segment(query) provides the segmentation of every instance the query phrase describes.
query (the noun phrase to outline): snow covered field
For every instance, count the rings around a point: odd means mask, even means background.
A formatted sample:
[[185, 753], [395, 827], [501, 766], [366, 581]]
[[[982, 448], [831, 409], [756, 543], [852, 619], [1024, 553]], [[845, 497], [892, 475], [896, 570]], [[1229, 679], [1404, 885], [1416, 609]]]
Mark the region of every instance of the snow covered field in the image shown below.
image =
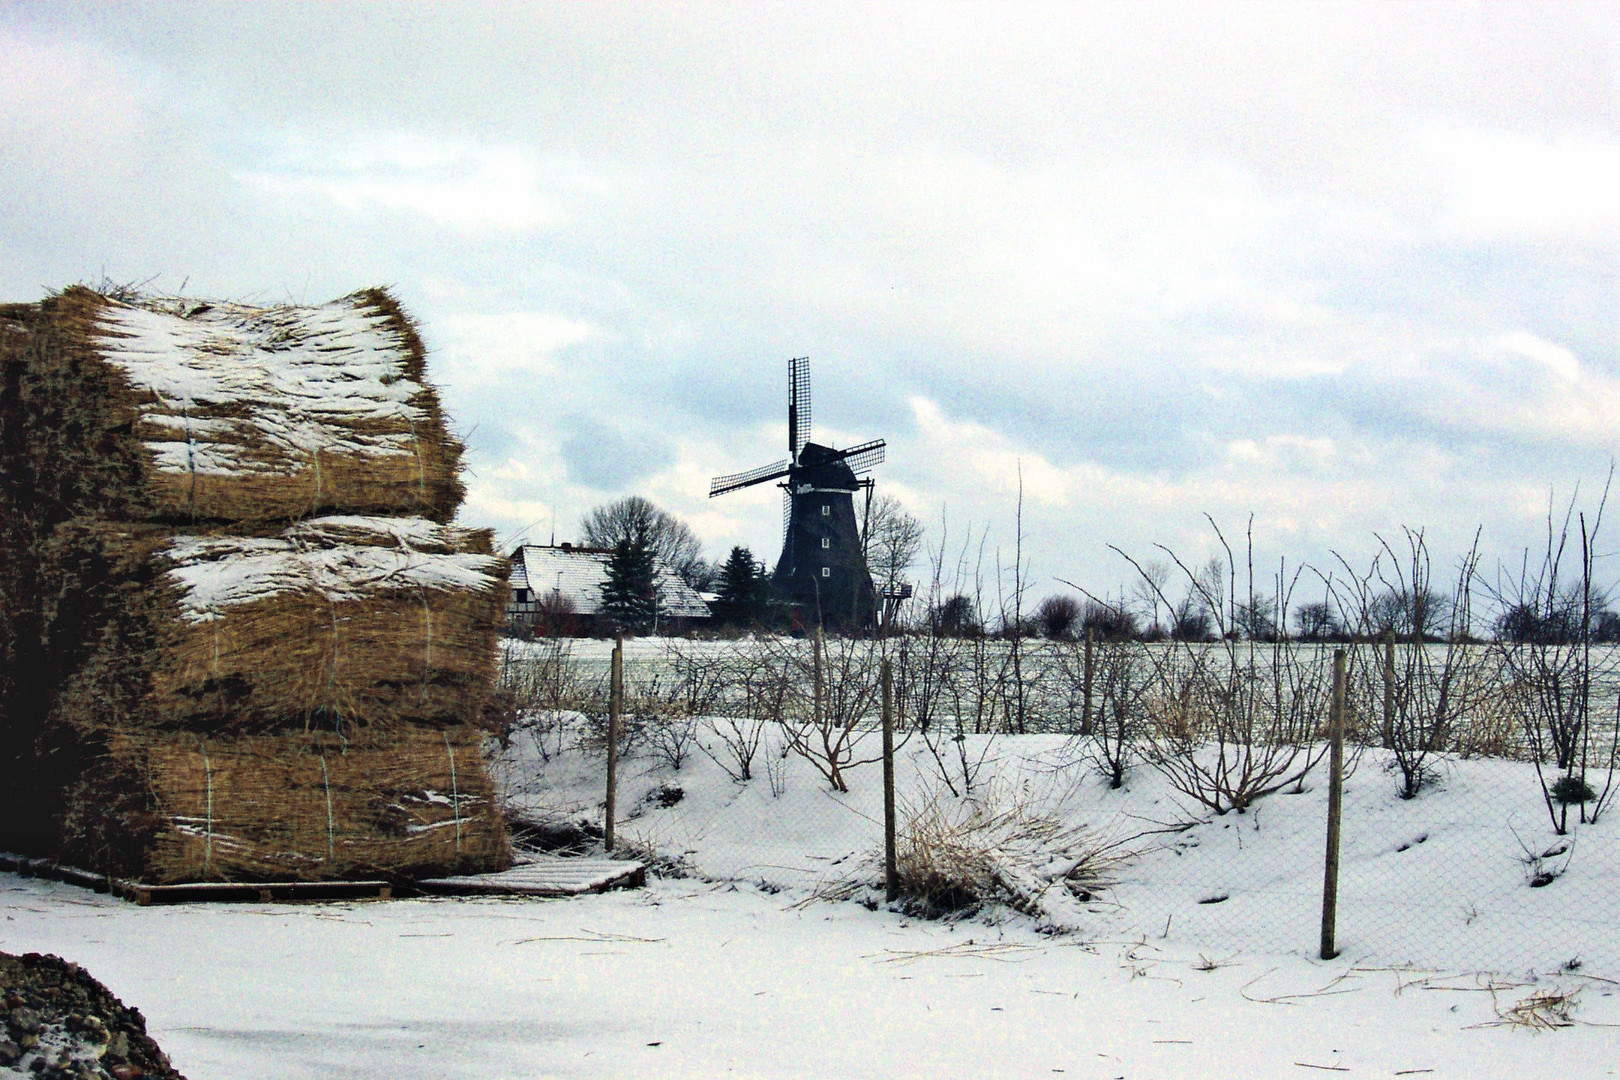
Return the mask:
[[[1382, 751], [1366, 751], [1345, 783], [1337, 942], [1356, 963], [1521, 974], [1573, 970], [1620, 980], [1620, 836], [1613, 816], [1560, 837], [1552, 832], [1531, 764], [1493, 760], [1441, 760], [1434, 784], [1409, 801], [1400, 799]], [[1114, 882], [1091, 903], [1054, 910], [1049, 921], [1081, 936], [1170, 941], [1217, 956], [1231, 952], [1312, 955], [1318, 947], [1326, 815], [1325, 764], [1294, 789], [1260, 799], [1250, 811], [1217, 816], [1194, 806], [1145, 763], [1135, 767], [1121, 790], [1110, 790], [1065, 736], [969, 737], [968, 757], [981, 761], [978, 791], [1058, 818], [1131, 855], [1109, 871]], [[877, 882], [882, 816], [880, 766], [868, 764], [849, 773], [850, 793], [835, 794], [800, 757], [781, 759], [768, 733], [749, 784], [733, 783], [715, 761], [694, 748], [678, 773], [645, 747], [621, 763], [619, 834], [633, 847], [678, 862], [706, 880], [753, 884], [807, 896], [854, 880]], [[545, 763], [521, 732], [495, 770], [513, 804], [528, 816], [601, 820], [602, 756], [573, 748]], [[897, 755], [897, 785], [902, 808], [944, 797], [930, 750], [915, 736]], [[784, 771], [774, 786], [765, 774], [767, 760]], [[1543, 887], [1530, 886], [1538, 872], [1556, 875]], [[697, 736], [718, 751], [713, 735]]]
[[[994, 903], [954, 921], [925, 921], [883, 906], [875, 885], [881, 836], [880, 766], [857, 766], [840, 794], [767, 731], [748, 783], [735, 782], [697, 743], [727, 758], [707, 720], [678, 771], [644, 741], [622, 762], [619, 836], [666, 871], [645, 889], [564, 901], [433, 899], [378, 903], [134, 906], [65, 885], [0, 876], [0, 951], [51, 951], [79, 962], [147, 1016], [153, 1033], [191, 1080], [255, 1077], [881, 1076], [1304, 1077], [1325, 1070], [1356, 1077], [1599, 1077], [1620, 1074], [1613, 1027], [1620, 1024], [1620, 849], [1612, 819], [1553, 836], [1530, 765], [1502, 760], [1441, 760], [1434, 785], [1404, 802], [1378, 751], [1364, 753], [1346, 784], [1337, 959], [1316, 960], [1325, 813], [1323, 774], [1223, 817], [1193, 807], [1145, 764], [1111, 791], [1065, 736], [970, 737], [964, 745], [980, 797], [1058, 819], [1120, 855], [1090, 898], [1054, 891], [1035, 918]], [[603, 761], [573, 715], [562, 733], [521, 728], [492, 767], [512, 807], [527, 816], [600, 823]], [[930, 750], [914, 736], [897, 755], [901, 804], [947, 803]]]
[[[1613, 985], [1569, 977], [1531, 985], [1255, 953], [1207, 958], [1174, 943], [1045, 937], [1023, 924], [921, 923], [847, 903], [793, 907], [785, 896], [688, 880], [658, 881], [645, 890], [563, 901], [433, 900], [305, 905], [191, 905], [139, 908], [66, 885], [5, 877], [0, 895], [0, 949], [53, 951], [78, 961], [146, 1015], [152, 1033], [191, 1080], [300, 1077], [955, 1077], [1302, 1078], [1332, 1068], [1349, 1077], [1566, 1078], [1617, 1075], [1613, 1032], [1590, 1024], [1620, 1022]], [[1547, 990], [1578, 992], [1575, 1027], [1545, 1033], [1500, 1022], [1499, 1011]]]

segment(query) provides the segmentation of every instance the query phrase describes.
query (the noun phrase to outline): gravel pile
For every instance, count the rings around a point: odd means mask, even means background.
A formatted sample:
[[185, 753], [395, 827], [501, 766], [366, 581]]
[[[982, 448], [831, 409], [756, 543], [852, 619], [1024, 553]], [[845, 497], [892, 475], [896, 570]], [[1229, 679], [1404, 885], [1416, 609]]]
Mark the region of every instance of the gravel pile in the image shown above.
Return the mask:
[[27, 1077], [45, 1080], [185, 1080], [146, 1032], [145, 1021], [138, 1009], [128, 1008], [79, 966], [53, 955], [31, 953], [20, 956], [0, 953], [0, 1077]]

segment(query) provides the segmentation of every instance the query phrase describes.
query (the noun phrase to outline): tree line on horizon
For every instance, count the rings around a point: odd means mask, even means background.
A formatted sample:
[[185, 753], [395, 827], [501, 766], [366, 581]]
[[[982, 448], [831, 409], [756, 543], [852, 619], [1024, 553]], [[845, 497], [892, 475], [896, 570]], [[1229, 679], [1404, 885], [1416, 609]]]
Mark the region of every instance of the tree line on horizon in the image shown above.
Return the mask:
[[[1113, 596], [1096, 596], [1074, 586], [1026, 608], [1021, 557], [1009, 590], [999, 552], [987, 586], [983, 534], [975, 556], [971, 535], [947, 574], [944, 539], [930, 550], [928, 581], [885, 628], [890, 632], [975, 637], [1207, 642], [1225, 639], [1329, 643], [1390, 637], [1404, 641], [1502, 641], [1532, 643], [1620, 643], [1620, 613], [1612, 609], [1610, 592], [1596, 587], [1590, 573], [1559, 576], [1571, 535], [1591, 547], [1601, 520], [1602, 503], [1589, 523], [1570, 503], [1559, 536], [1549, 513], [1549, 546], [1534, 567], [1528, 551], [1522, 571], [1490, 585], [1480, 577], [1477, 538], [1450, 592], [1436, 586], [1424, 532], [1404, 528], [1396, 546], [1379, 537], [1380, 550], [1369, 568], [1357, 572], [1341, 557], [1338, 577], [1318, 575], [1322, 599], [1294, 600], [1301, 575], [1257, 589], [1250, 556], [1247, 584], [1238, 589], [1241, 565], [1231, 552], [1190, 568], [1167, 548], [1164, 557], [1138, 561], [1116, 548], [1135, 572], [1132, 585]], [[580, 521], [582, 544], [611, 552], [602, 610], [624, 628], [641, 633], [653, 625], [657, 600], [656, 563], [662, 561], [690, 587], [712, 595], [713, 628], [778, 631], [790, 623], [772, 588], [769, 568], [745, 545], [734, 545], [725, 559], [709, 562], [690, 525], [641, 496], [627, 496], [596, 507]], [[863, 544], [878, 591], [906, 582], [924, 548], [925, 527], [891, 495], [875, 499]], [[1476, 618], [1476, 592], [1494, 613]]]

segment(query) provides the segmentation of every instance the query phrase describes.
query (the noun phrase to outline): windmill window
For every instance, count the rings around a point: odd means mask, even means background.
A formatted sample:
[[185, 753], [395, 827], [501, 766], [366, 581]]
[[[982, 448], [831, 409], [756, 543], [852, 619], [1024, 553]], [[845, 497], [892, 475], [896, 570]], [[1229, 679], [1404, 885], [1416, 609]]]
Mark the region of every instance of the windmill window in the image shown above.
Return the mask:
[[830, 577], [830, 568], [825, 566], [821, 567], [821, 576], [824, 578]]
[[823, 503], [821, 506], [821, 512], [822, 516], [830, 516], [830, 504]]
[[525, 588], [520, 588], [515, 590], [516, 595], [515, 598], [517, 602], [521, 603], [529, 601], [529, 590]]
[[825, 538], [825, 537], [821, 539], [821, 547], [824, 549], [830, 549], [830, 538]]

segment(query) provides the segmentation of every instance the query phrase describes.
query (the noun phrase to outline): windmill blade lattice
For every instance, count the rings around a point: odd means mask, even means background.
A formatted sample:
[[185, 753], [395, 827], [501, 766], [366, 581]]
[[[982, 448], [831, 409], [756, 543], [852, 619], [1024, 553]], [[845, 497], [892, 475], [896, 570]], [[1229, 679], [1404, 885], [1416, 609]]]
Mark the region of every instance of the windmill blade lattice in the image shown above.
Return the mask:
[[799, 455], [807, 443], [811, 441], [812, 423], [812, 410], [808, 356], [790, 360], [790, 452], [794, 461], [798, 460]]
[[744, 472], [716, 477], [712, 480], [709, 494], [711, 498], [724, 493], [789, 475], [791, 462], [782, 460]]
[[886, 454], [886, 440], [879, 439], [855, 446], [839, 452], [838, 457], [857, 475], [867, 472], [884, 461]]

